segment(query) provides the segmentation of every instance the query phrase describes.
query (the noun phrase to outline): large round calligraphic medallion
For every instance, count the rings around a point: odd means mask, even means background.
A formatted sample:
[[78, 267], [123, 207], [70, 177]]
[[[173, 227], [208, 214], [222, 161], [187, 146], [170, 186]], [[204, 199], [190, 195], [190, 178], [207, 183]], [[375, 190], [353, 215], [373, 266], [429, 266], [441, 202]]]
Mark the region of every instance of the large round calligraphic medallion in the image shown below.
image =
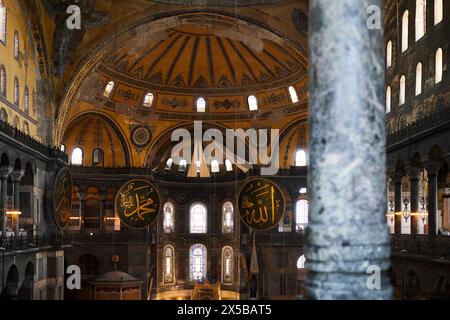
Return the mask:
[[67, 167], [65, 167], [59, 171], [55, 179], [53, 197], [53, 216], [57, 227], [61, 230], [65, 229], [69, 225], [70, 214], [72, 207], [72, 177], [70, 171]]
[[261, 178], [254, 178], [245, 182], [238, 195], [238, 211], [241, 219], [246, 226], [258, 231], [262, 231], [270, 229], [278, 225], [283, 216], [285, 208], [285, 200], [283, 192], [278, 185], [269, 180]]
[[120, 189], [115, 200], [115, 210], [123, 224], [130, 228], [137, 229], [143, 229], [155, 222], [159, 212], [161, 203], [160, 196], [156, 187], [148, 181], [140, 179], [137, 179], [126, 182]]

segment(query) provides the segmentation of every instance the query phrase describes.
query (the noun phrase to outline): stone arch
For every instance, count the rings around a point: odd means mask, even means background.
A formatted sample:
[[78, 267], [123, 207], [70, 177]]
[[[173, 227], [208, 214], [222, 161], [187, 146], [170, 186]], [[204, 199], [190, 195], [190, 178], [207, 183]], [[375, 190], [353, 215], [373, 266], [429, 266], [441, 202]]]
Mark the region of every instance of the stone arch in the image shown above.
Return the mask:
[[35, 271], [33, 263], [30, 261], [26, 264], [25, 271], [25, 276], [20, 288], [19, 293], [19, 300], [33, 300], [34, 277], [34, 275]]
[[12, 265], [9, 269], [6, 278], [6, 285], [3, 289], [2, 294], [2, 298], [6, 300], [17, 300], [18, 296], [19, 280], [19, 274], [18, 269], [16, 265]]

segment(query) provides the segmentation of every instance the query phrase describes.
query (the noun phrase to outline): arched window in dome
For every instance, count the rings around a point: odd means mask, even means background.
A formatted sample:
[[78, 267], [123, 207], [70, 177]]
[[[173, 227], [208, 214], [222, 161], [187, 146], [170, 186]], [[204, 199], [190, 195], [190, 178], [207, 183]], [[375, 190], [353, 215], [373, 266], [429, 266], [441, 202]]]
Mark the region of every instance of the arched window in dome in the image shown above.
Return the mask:
[[24, 93], [24, 110], [26, 114], [29, 114], [29, 90], [27, 86], [25, 86]]
[[257, 111], [258, 109], [258, 102], [256, 96], [252, 95], [250, 97], [249, 95], [247, 102], [248, 100], [248, 106], [250, 111]]
[[7, 24], [7, 10], [3, 2], [3, 0], [0, 0], [0, 42], [3, 42], [1, 43], [6, 44]]
[[154, 99], [154, 95], [151, 93], [147, 93], [144, 99], [144, 101], [143, 106], [148, 108], [152, 107]]
[[307, 188], [306, 187], [302, 187], [301, 189], [300, 187], [299, 193], [302, 194], [307, 194]]
[[211, 172], [216, 173], [220, 172], [220, 168], [219, 163], [217, 160], [212, 160], [211, 163]]
[[104, 91], [103, 96], [107, 98], [110, 98], [112, 92], [115, 86], [115, 85], [114, 81], [109, 81], [106, 86]]
[[443, 52], [441, 48], [440, 48], [436, 51], [435, 62], [435, 71], [436, 73], [435, 78], [435, 82], [436, 84], [441, 82], [443, 78]]
[[425, 35], [426, 31], [426, 17], [427, 7], [426, 9], [427, 4], [426, 0], [416, 0], [416, 6], [415, 27], [415, 39], [416, 41], [423, 37]]
[[80, 148], [78, 147], [73, 150], [71, 158], [71, 164], [77, 166], [81, 166], [83, 163], [83, 150]]
[[303, 269], [305, 268], [305, 264], [306, 260], [304, 255], [302, 255], [302, 257], [301, 255], [297, 261], [297, 269]]
[[386, 67], [388, 68], [392, 67], [392, 50], [392, 41], [390, 41], [387, 43], [386, 50]]
[[20, 91], [19, 82], [17, 78], [17, 76], [14, 80], [14, 103], [18, 108], [20, 104]]
[[163, 228], [165, 233], [170, 233], [174, 232], [174, 210], [175, 212], [174, 206], [171, 202], [167, 202], [164, 206], [163, 213], [164, 211]]
[[190, 249], [189, 261], [190, 267], [190, 279], [194, 281], [202, 281], [206, 279], [207, 267], [207, 250], [205, 246], [201, 244], [194, 244]]
[[416, 70], [416, 82], [415, 95], [417, 96], [421, 94], [422, 92], [422, 63], [419, 62], [417, 65]]
[[409, 34], [408, 30], [409, 20], [409, 14], [408, 10], [406, 10], [403, 15], [402, 20], [402, 31], [401, 46], [402, 52], [406, 51], [408, 48], [409, 43], [408, 42]]
[[399, 105], [403, 105], [405, 103], [406, 99], [406, 78], [403, 74], [400, 79], [400, 83], [399, 100]]
[[443, 0], [434, 0], [434, 25], [436, 25], [440, 23], [443, 19]]
[[199, 97], [196, 101], [196, 111], [200, 113], [202, 113], [206, 112], [206, 102], [205, 98], [201, 97]]
[[65, 152], [66, 150], [66, 146], [63, 144], [61, 144], [60, 149], [61, 152]]
[[29, 124], [25, 121], [24, 120], [22, 130], [26, 135], [30, 135]]
[[15, 129], [20, 130], [20, 124], [18, 116], [15, 116], [13, 122], [13, 126]]
[[298, 96], [296, 91], [294, 87], [292, 86], [290, 86], [288, 90], [289, 90], [289, 92], [292, 103], [296, 103], [299, 102]]
[[166, 162], [165, 170], [170, 171], [172, 168], [173, 163], [173, 159], [171, 158], [169, 158]]
[[7, 89], [7, 77], [6, 70], [4, 65], [1, 65], [0, 68], [0, 95], [6, 97]]
[[222, 209], [222, 232], [225, 233], [232, 233], [233, 231], [234, 217], [234, 209], [233, 204], [229, 201], [228, 201], [223, 204]]
[[103, 166], [104, 164], [104, 152], [101, 148], [97, 148], [93, 150], [92, 158], [92, 162], [93, 166]]
[[301, 231], [305, 229], [308, 223], [308, 201], [304, 199], [302, 199], [297, 201], [296, 206], [296, 231]]
[[391, 105], [392, 101], [391, 92], [391, 88], [389, 85], [386, 89], [386, 113], [387, 113], [391, 112]]
[[3, 108], [1, 108], [0, 111], [0, 120], [6, 123], [8, 123], [8, 115], [5, 109]]
[[302, 149], [296, 152], [295, 159], [295, 166], [300, 167], [308, 166], [307, 165], [306, 156], [306, 152]]
[[175, 274], [174, 270], [175, 252], [174, 248], [170, 245], [165, 246], [165, 247], [163, 251], [163, 261], [164, 279], [164, 283], [167, 284], [171, 284], [175, 282]]
[[226, 171], [228, 172], [233, 171], [233, 169], [232, 162], [228, 159], [226, 159], [225, 162]]
[[201, 203], [195, 203], [191, 205], [190, 210], [190, 233], [197, 234], [203, 234], [207, 232], [207, 209], [205, 205]]
[[181, 159], [179, 163], [178, 170], [181, 172], [185, 172], [187, 168], [187, 161], [185, 159]]
[[17, 31], [15, 31], [14, 36], [14, 56], [17, 60], [19, 57], [19, 53], [20, 49], [19, 45], [20, 45], [19, 39], [19, 35]]
[[233, 250], [231, 247], [227, 246], [223, 248], [222, 253], [222, 283], [225, 284], [232, 284], [233, 278], [233, 262]]

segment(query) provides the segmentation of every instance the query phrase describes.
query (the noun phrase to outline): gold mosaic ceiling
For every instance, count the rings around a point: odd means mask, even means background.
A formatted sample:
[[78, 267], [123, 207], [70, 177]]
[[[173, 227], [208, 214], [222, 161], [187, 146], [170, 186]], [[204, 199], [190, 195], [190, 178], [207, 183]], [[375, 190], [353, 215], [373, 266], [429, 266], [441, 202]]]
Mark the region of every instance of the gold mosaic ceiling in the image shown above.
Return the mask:
[[114, 78], [126, 83], [158, 92], [192, 94], [236, 94], [249, 93], [282, 87], [296, 82], [305, 77], [306, 73], [305, 63], [301, 59], [301, 55], [289, 44], [273, 34], [265, 34], [256, 28], [250, 31], [237, 24], [236, 20], [223, 17], [206, 19], [194, 16], [186, 20], [181, 25], [143, 35], [139, 33], [122, 45], [114, 48], [100, 66], [102, 72]]

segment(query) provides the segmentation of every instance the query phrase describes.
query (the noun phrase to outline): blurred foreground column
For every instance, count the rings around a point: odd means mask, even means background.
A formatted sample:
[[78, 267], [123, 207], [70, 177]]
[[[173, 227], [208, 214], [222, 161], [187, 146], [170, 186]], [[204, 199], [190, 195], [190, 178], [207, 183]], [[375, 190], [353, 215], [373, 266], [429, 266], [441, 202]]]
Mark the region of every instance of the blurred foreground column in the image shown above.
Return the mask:
[[[310, 299], [391, 299], [392, 292], [387, 273], [390, 266], [390, 239], [386, 218], [386, 175], [385, 134], [384, 79], [383, 32], [381, 28], [372, 30], [367, 27], [369, 5], [376, 5], [381, 13], [383, 5], [381, 0], [310, 0], [310, 110], [311, 142], [310, 167], [311, 215], [307, 235], [305, 296]], [[380, 28], [384, 22], [379, 21]]]

